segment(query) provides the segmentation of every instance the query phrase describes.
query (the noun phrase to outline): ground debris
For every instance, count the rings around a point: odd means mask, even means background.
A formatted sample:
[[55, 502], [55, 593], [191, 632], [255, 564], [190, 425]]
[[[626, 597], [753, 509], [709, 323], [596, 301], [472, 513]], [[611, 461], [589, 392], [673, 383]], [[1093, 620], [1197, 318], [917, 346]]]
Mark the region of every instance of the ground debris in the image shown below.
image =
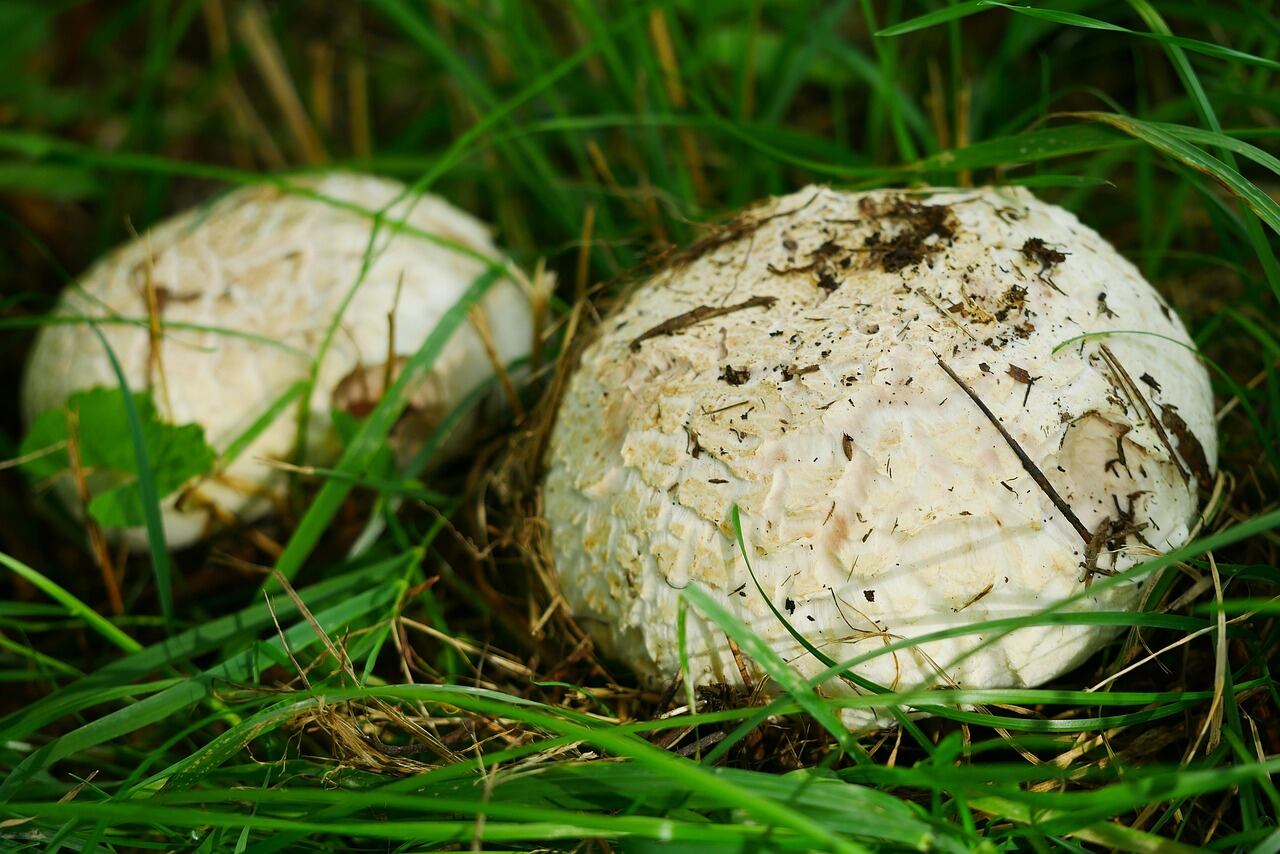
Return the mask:
[[670, 267], [678, 267], [691, 263], [709, 252], [747, 237], [767, 223], [802, 211], [817, 198], [816, 194], [800, 206], [762, 217], [758, 216], [752, 211], [748, 211], [699, 239], [671, 257]]
[[1136, 524], [1133, 511], [1134, 499], [1142, 493], [1134, 493], [1129, 496], [1129, 505], [1127, 509], [1121, 510], [1117, 499], [1117, 516], [1103, 519], [1089, 538], [1082, 564], [1084, 572], [1082, 580], [1086, 587], [1090, 586], [1096, 575], [1114, 575], [1115, 569], [1103, 569], [1098, 566], [1098, 560], [1103, 550], [1119, 551], [1125, 548], [1129, 537], [1135, 537], [1149, 547], [1141, 533], [1147, 525]]
[[1024, 409], [1029, 398], [1030, 392], [1034, 384], [1040, 377], [1032, 377], [1026, 369], [1016, 365], [1010, 364], [1006, 373], [1017, 382], [1026, 385], [1027, 389], [1024, 395], [1023, 405]]
[[630, 347], [631, 351], [638, 351], [643, 341], [660, 336], [670, 335], [709, 319], [726, 315], [738, 311], [756, 307], [771, 308], [778, 298], [771, 296], [757, 296], [736, 304], [718, 307], [702, 305], [660, 323], [642, 333], [631, 342]]
[[1201, 488], [1207, 491], [1211, 490], [1213, 483], [1212, 473], [1203, 446], [1173, 405], [1163, 404], [1161, 408], [1161, 423], [1172, 434], [1177, 445], [1177, 451], [1193, 474]]
[[726, 364], [719, 378], [731, 386], [739, 386], [745, 383], [750, 377], [750, 369], [745, 367], [741, 368], [735, 368], [730, 364]]
[[859, 203], [860, 210], [866, 217], [899, 222], [903, 228], [895, 235], [888, 237], [878, 230], [865, 239], [864, 248], [869, 254], [870, 265], [879, 266], [886, 272], [896, 272], [924, 261], [944, 248], [956, 236], [957, 226], [951, 207], [944, 205], [929, 205], [911, 201], [901, 196], [896, 196], [885, 202], [879, 202], [867, 197]]
[[[1100, 344], [1100, 351], [1128, 395], [1140, 405], [1150, 425], [1164, 446], [1184, 483], [1188, 481], [1188, 474], [1179, 459], [1179, 454], [1175, 449], [1168, 436], [1161, 421], [1157, 419], [1151, 406], [1120, 361], [1106, 344]], [[1203, 450], [1192, 435], [1196, 450], [1188, 449], [1189, 454], [1198, 450], [1203, 463]], [[1186, 424], [1175, 412], [1173, 416], [1185, 431]], [[1207, 472], [1207, 463], [1204, 463], [1205, 481], [1212, 481]]]
[[1040, 279], [1059, 293], [1063, 292], [1047, 273], [1056, 265], [1066, 260], [1067, 255], [1060, 251], [1049, 247], [1043, 239], [1033, 237], [1026, 240], [1020, 250], [1024, 257], [1041, 265], [1037, 274]]
[[990, 409], [973, 390], [942, 358], [938, 356], [937, 363], [976, 405], [996, 429], [1017, 457], [1025, 470], [1074, 529], [1087, 545], [1093, 536], [1066, 502]]

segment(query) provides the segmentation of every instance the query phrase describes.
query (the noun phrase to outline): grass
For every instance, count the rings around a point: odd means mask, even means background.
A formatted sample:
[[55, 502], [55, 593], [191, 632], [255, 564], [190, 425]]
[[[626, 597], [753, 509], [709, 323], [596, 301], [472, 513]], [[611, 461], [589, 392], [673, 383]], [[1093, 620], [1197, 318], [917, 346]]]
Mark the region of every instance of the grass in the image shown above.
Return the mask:
[[[424, 455], [393, 477], [367, 475], [401, 407], [403, 383], [384, 400], [333, 469], [307, 469], [296, 513], [170, 556], [153, 537], [149, 553], [117, 558], [126, 615], [113, 617], [83, 531], [14, 472], [0, 470], [0, 681], [0, 839], [5, 850], [218, 851], [476, 850], [503, 851], [1009, 850], [1280, 851], [1280, 688], [1277, 683], [1280, 516], [1280, 203], [1280, 30], [1272, 4], [1074, 0], [1030, 8], [981, 0], [907, 3], [704, 0], [693, 2], [374, 0], [364, 4], [244, 0], [0, 3], [0, 382], [15, 401], [23, 354], [61, 287], [105, 250], [165, 216], [239, 184], [282, 179], [278, 170], [346, 167], [395, 176], [489, 218], [523, 271], [543, 263], [559, 276], [545, 359], [525, 393], [530, 415], [481, 447], [467, 465], [423, 478]], [[524, 462], [558, 375], [557, 347], [589, 314], [578, 297], [601, 297], [653, 252], [690, 242], [737, 206], [817, 180], [853, 187], [1000, 182], [1028, 185], [1105, 233], [1175, 305], [1215, 372], [1223, 475], [1199, 540], [1136, 569], [1155, 578], [1144, 610], [1119, 614], [1046, 613], [967, 629], [995, 634], [1032, 622], [1088, 621], [1125, 627], [1116, 642], [1077, 672], [1039, 689], [916, 692], [821, 700], [710, 596], [693, 591], [685, 604], [713, 619], [774, 678], [779, 694], [761, 707], [730, 691], [650, 693], [593, 650], [551, 604], [526, 515], [535, 489]], [[937, 712], [889, 731], [849, 734], [837, 723], [839, 707], [873, 704]], [[491, 268], [412, 358], [421, 372], [501, 268]], [[16, 456], [23, 428], [12, 405], [0, 417], [0, 459]], [[401, 227], [370, 210], [378, 229]]]

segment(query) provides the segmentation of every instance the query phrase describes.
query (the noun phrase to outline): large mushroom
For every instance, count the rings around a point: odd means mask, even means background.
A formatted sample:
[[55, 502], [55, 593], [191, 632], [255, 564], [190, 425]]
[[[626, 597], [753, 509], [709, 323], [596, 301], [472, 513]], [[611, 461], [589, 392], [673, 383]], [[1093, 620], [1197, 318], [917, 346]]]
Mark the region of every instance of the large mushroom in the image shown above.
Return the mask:
[[[321, 363], [309, 404], [308, 463], [332, 460], [338, 448], [331, 412], [337, 408], [361, 416], [377, 403], [387, 383], [478, 275], [502, 256], [482, 223], [433, 195], [413, 195], [399, 182], [365, 175], [334, 173], [289, 179], [287, 190], [266, 183], [235, 190], [209, 205], [178, 215], [105, 257], [63, 294], [56, 315], [158, 319], [168, 325], [158, 340], [148, 326], [113, 323], [100, 326], [132, 389], [150, 388], [164, 420], [201, 425], [210, 444], [219, 452], [259, 420], [297, 381], [306, 380], [332, 321], [341, 312], [340, 322]], [[457, 328], [423, 386], [414, 391], [409, 411], [397, 429], [410, 440], [427, 432], [502, 364], [529, 354], [532, 337], [531, 309], [525, 288], [508, 278], [493, 284], [480, 304], [485, 337], [473, 322]], [[293, 408], [281, 414], [224, 470], [198, 483], [197, 496], [169, 497], [163, 507], [167, 541], [171, 547], [187, 546], [230, 516], [249, 521], [265, 512], [281, 489], [281, 472], [266, 461], [290, 459], [298, 434]], [[78, 323], [43, 328], [30, 356], [23, 388], [23, 410], [28, 422], [81, 389], [118, 384], [102, 343]], [[75, 492], [65, 477], [59, 489], [74, 506]], [[375, 232], [374, 214], [382, 211], [382, 226]]]
[[[1210, 488], [1217, 460], [1211, 386], [1182, 322], [1132, 265], [1070, 213], [1016, 189], [847, 192], [811, 187], [759, 205], [682, 254], [630, 293], [581, 354], [551, 436], [543, 494], [560, 589], [573, 614], [612, 653], [652, 683], [669, 682], [680, 670], [677, 610], [682, 588], [701, 584], [806, 677], [825, 666], [790, 634], [773, 609], [827, 657], [841, 662], [898, 640], [992, 619], [1028, 615], [1076, 595], [1070, 609], [1125, 610], [1140, 601], [1140, 581], [1090, 587], [1091, 582], [1186, 542], [1197, 519], [1198, 491]], [[1099, 625], [1036, 625], [999, 638], [969, 633], [876, 657], [857, 668], [859, 675], [891, 688], [1035, 686], [1077, 666], [1116, 631]], [[690, 678], [700, 684], [741, 682], [739, 666], [719, 627], [691, 611], [687, 626]], [[754, 581], [738, 545], [731, 511], [737, 505]], [[834, 679], [821, 686], [826, 695], [849, 693], [849, 683]], [[848, 714], [850, 725], [868, 722], [868, 715]]]

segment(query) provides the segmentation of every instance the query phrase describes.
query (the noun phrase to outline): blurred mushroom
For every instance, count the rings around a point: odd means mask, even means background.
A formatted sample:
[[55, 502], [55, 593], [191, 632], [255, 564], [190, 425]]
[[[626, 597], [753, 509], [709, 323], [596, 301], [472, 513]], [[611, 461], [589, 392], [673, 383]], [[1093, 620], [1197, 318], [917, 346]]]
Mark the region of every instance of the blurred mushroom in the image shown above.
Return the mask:
[[[487, 264], [503, 259], [484, 224], [433, 195], [410, 196], [402, 183], [366, 175], [334, 173], [289, 179], [289, 192], [265, 184], [235, 190], [205, 207], [180, 214], [103, 258], [63, 295], [56, 314], [160, 319], [169, 326], [157, 337], [145, 325], [109, 324], [101, 327], [133, 390], [151, 388], [160, 413], [170, 422], [201, 424], [211, 445], [220, 451], [242, 434], [296, 383], [306, 379], [333, 318], [342, 318], [318, 372], [307, 423], [308, 462], [324, 465], [339, 450], [332, 410], [367, 415], [404, 364]], [[528, 355], [532, 337], [531, 311], [524, 287], [504, 279], [492, 286], [480, 304], [488, 345], [473, 322], [457, 328], [397, 428], [402, 456], [501, 364]], [[260, 517], [279, 495], [283, 474], [263, 459], [289, 460], [297, 438], [297, 418], [293, 406], [273, 420], [217, 477], [202, 480], [179, 509], [176, 494], [164, 502], [164, 523], [170, 547], [188, 546], [222, 521]], [[100, 341], [78, 323], [43, 328], [31, 353], [24, 382], [23, 409], [27, 421], [81, 389], [118, 384]], [[374, 236], [373, 213], [385, 209], [384, 223]], [[74, 491], [64, 482], [64, 496], [74, 506]]]
[[[686, 251], [632, 292], [584, 352], [567, 389], [550, 442], [544, 493], [559, 586], [574, 615], [613, 653], [653, 683], [669, 682], [679, 670], [676, 610], [683, 587], [702, 584], [807, 677], [825, 666], [791, 636], [769, 604], [830, 659], [844, 661], [894, 641], [992, 619], [1028, 615], [1085, 589], [1097, 575], [1114, 573], [1186, 541], [1217, 461], [1211, 385], [1182, 323], [1132, 265], [1070, 213], [1016, 189], [848, 192], [812, 187], [760, 205]], [[897, 690], [936, 685], [980, 688], [1038, 685], [1080, 664], [1116, 631], [1099, 625], [1041, 625], [1018, 630], [979, 650], [984, 634], [965, 634], [875, 658], [855, 670]], [[692, 679], [701, 684], [741, 682], [733, 654], [716, 625], [691, 612], [687, 628]], [[1134, 608], [1142, 584], [1127, 582], [1085, 594], [1071, 610]], [[742, 533], [761, 596], [740, 553], [730, 518], [740, 507]], [[821, 688], [829, 696], [850, 693], [850, 684], [832, 679]], [[849, 712], [851, 726], [874, 716]]]

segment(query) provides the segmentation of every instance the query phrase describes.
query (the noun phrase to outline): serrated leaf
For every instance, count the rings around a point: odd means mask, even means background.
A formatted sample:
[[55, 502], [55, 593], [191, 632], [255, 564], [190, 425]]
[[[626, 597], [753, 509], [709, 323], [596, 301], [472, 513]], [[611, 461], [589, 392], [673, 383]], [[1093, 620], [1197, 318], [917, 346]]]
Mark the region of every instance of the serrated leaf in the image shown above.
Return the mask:
[[[122, 391], [114, 388], [96, 388], [71, 395], [64, 405], [48, 409], [38, 415], [22, 443], [21, 454], [31, 458], [21, 466], [34, 480], [46, 480], [62, 474], [71, 467], [66, 447], [69, 436], [69, 417], [74, 412], [78, 425], [77, 442], [81, 465], [86, 472], [91, 495], [88, 512], [105, 527], [128, 527], [145, 525], [145, 513], [139, 488], [137, 463]], [[143, 436], [158, 493], [163, 496], [171, 495], [192, 478], [210, 472], [216, 456], [199, 424], [175, 425], [162, 421], [149, 394], [139, 393], [132, 396], [142, 423]]]

